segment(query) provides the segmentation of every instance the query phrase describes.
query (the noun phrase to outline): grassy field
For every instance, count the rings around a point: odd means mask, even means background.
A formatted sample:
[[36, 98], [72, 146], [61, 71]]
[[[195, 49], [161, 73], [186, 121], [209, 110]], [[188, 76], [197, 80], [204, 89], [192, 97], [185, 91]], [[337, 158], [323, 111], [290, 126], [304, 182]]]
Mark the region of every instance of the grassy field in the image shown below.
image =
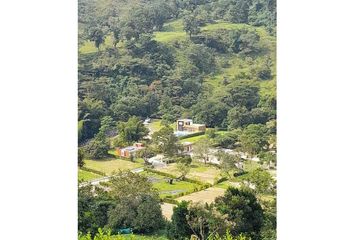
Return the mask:
[[106, 160], [85, 160], [85, 167], [99, 171], [103, 172], [108, 175], [111, 175], [114, 171], [123, 170], [129, 170], [141, 167], [144, 165], [141, 163], [131, 162], [126, 160], [116, 159], [108, 159]]
[[182, 144], [184, 142], [189, 142], [194, 143], [204, 138], [206, 138], [206, 135], [198, 135], [200, 136], [189, 137], [191, 138], [186, 138], [181, 140]]
[[[205, 134], [203, 135], [202, 135], [186, 138], [179, 141], [181, 142], [189, 142], [194, 143], [198, 141], [207, 137]], [[217, 130], [216, 135], [223, 135], [228, 132], [226, 131], [218, 131]]]
[[[90, 41], [86, 41], [79, 49], [79, 53], [83, 54], [87, 54], [97, 52], [98, 50], [95, 46], [94, 42]], [[113, 45], [113, 37], [111, 36], [107, 36], [104, 42], [100, 47], [102, 50], [107, 48], [108, 47], [112, 47]]]
[[161, 124], [161, 120], [156, 119], [152, 119], [150, 123], [148, 124], [148, 128], [151, 129], [152, 132], [155, 132], [160, 130], [163, 126]]
[[[210, 165], [204, 165], [203, 163], [193, 162], [191, 166], [191, 170], [190, 171], [187, 175], [188, 178], [194, 179], [200, 181], [204, 183], [208, 183], [213, 184], [215, 180], [215, 178], [219, 176], [221, 172], [218, 168]], [[173, 163], [168, 165], [168, 166], [164, 168], [160, 168], [159, 171], [164, 172], [175, 175], [177, 172], [177, 164]]]
[[103, 176], [94, 173], [79, 169], [78, 172], [78, 177], [79, 181], [86, 181], [102, 177]]
[[176, 199], [178, 201], [190, 201], [195, 202], [212, 203], [215, 199], [216, 197], [223, 196], [225, 191], [225, 189], [217, 187], [212, 187], [207, 189], [184, 196], [181, 197]]
[[192, 191], [200, 186], [197, 184], [192, 183], [184, 181], [174, 181], [173, 184], [169, 184], [166, 180], [169, 178], [153, 173], [142, 172], [141, 174], [150, 178], [153, 183], [153, 187], [157, 189], [161, 198], [165, 197], [169, 195], [172, 196], [182, 192]]

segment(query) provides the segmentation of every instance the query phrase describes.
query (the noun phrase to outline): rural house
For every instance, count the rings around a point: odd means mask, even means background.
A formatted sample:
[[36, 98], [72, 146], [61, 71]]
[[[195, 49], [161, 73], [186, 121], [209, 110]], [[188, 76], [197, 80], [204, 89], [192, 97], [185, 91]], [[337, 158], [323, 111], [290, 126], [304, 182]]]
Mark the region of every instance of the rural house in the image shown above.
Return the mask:
[[193, 119], [180, 119], [178, 120], [177, 121], [177, 131], [184, 132], [203, 132], [207, 129], [206, 128], [205, 124], [194, 124], [192, 120]]
[[134, 157], [136, 152], [139, 150], [143, 149], [144, 147], [142, 143], [136, 143], [132, 146], [130, 146], [123, 148], [116, 148], [116, 155], [125, 158], [130, 158], [132, 156]]

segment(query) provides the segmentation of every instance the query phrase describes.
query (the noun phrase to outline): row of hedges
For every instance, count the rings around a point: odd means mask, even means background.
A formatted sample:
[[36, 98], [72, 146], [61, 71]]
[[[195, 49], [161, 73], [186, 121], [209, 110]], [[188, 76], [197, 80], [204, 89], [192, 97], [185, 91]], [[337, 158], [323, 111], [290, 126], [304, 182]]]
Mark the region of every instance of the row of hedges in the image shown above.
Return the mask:
[[203, 135], [206, 133], [204, 132], [197, 132], [195, 133], [194, 133], [178, 137], [180, 140], [189, 138], [197, 136]]
[[187, 195], [204, 190], [210, 187], [210, 185], [206, 184], [205, 185], [201, 185], [200, 187], [195, 188], [192, 190], [183, 192], [173, 195], [169, 195], [163, 198], [162, 199], [163, 202], [174, 204], [177, 204], [178, 202], [178, 201], [174, 199]]
[[96, 170], [85, 167], [81, 167], [80, 169], [86, 171], [94, 173], [102, 176], [106, 176], [107, 175], [103, 172]]

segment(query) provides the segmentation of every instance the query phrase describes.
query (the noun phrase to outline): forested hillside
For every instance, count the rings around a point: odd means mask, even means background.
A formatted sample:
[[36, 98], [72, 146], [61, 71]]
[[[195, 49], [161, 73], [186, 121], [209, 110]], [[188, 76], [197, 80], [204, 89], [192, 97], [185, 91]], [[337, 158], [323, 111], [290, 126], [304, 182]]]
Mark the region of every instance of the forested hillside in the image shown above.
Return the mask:
[[276, 61], [275, 57], [276, 35], [276, 0], [133, 0], [79, 0], [79, 143], [83, 144], [96, 135], [100, 130], [102, 117], [110, 116], [114, 122], [127, 121], [131, 116], [160, 118], [167, 123], [171, 123], [180, 117], [192, 118], [197, 122], [205, 123], [209, 127], [216, 127], [231, 130], [254, 124], [274, 125], [276, 116], [276, 97], [275, 93]]

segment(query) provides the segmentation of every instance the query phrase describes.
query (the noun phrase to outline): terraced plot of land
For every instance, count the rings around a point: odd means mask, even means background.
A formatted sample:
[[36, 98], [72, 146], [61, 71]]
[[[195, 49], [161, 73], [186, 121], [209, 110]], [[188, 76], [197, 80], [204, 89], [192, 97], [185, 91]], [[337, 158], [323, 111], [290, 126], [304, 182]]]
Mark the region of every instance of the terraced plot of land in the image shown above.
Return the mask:
[[181, 197], [176, 199], [178, 201], [190, 201], [194, 202], [211, 203], [215, 200], [216, 197], [223, 196], [223, 195], [226, 190], [222, 188], [214, 187], [212, 187], [207, 189], [184, 196]]
[[[187, 175], [188, 178], [194, 179], [200, 181], [204, 183], [208, 183], [213, 184], [216, 178], [220, 175], [221, 171], [216, 167], [208, 165], [205, 165], [201, 163], [193, 163], [190, 171]], [[159, 171], [175, 175], [178, 171], [177, 170], [177, 165], [176, 163], [172, 163], [167, 166], [167, 167], [157, 169], [159, 170]]]
[[125, 160], [117, 159], [109, 159], [105, 160], [85, 160], [85, 167], [105, 173], [107, 175], [111, 175], [114, 173], [112, 172], [117, 172], [120, 170], [130, 170], [138, 168], [143, 166], [143, 164], [142, 163], [138, 163]]
[[148, 177], [149, 181], [152, 182], [154, 188], [158, 190], [160, 197], [172, 196], [183, 192], [188, 192], [193, 191], [199, 188], [201, 186], [197, 184], [184, 181], [174, 181], [171, 185], [168, 181], [169, 178], [153, 173], [150, 173], [144, 172], [140, 174], [142, 174]]
[[88, 180], [96, 179], [102, 177], [102, 176], [91, 172], [79, 169], [78, 172], [78, 180], [81, 181], [90, 181]]

